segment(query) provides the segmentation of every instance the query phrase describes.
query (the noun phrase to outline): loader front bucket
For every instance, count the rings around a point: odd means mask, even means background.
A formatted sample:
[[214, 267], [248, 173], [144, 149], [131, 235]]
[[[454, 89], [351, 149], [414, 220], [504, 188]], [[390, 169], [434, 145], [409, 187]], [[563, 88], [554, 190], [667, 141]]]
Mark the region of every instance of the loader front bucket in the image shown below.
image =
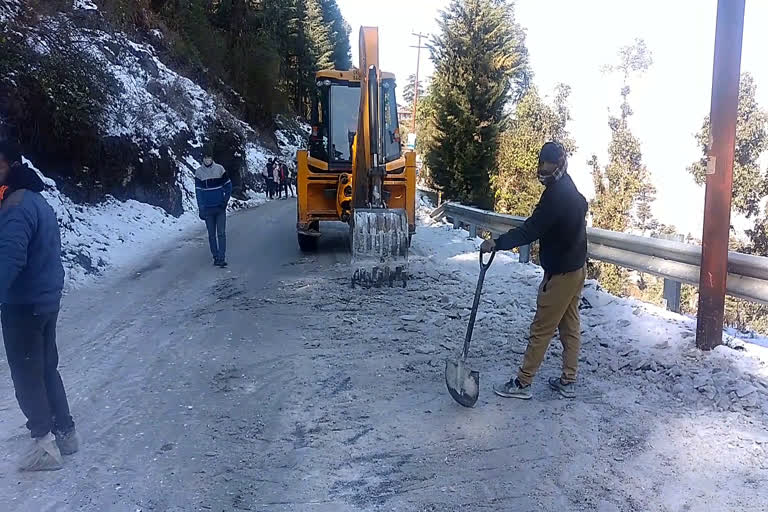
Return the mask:
[[405, 287], [407, 282], [407, 270], [409, 238], [409, 229], [406, 209], [356, 209], [353, 215], [351, 231], [352, 259], [353, 271], [352, 286], [373, 287], [392, 286], [396, 283]]

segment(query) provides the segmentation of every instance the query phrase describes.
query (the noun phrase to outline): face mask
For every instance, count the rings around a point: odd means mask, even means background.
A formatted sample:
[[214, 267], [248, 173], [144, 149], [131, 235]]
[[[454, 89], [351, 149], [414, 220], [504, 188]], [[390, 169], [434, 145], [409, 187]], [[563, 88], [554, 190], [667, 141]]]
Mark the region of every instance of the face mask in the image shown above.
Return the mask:
[[543, 174], [541, 169], [539, 170], [538, 177], [539, 182], [544, 186], [548, 186], [553, 184], [560, 180], [567, 172], [567, 160], [563, 159], [562, 165], [558, 167], [550, 173], [547, 168]]

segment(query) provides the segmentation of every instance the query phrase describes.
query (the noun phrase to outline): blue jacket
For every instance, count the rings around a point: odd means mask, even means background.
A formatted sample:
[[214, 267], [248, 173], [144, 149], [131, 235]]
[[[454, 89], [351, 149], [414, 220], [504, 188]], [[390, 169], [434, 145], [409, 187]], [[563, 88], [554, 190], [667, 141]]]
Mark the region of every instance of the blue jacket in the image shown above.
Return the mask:
[[51, 313], [59, 310], [64, 281], [64, 271], [61, 258], [61, 244], [59, 227], [55, 212], [40, 194], [45, 186], [35, 172], [24, 165], [16, 165], [11, 168], [8, 180], [9, 189], [0, 206], [0, 304], [32, 306], [37, 314]]
[[230, 199], [232, 191], [232, 183], [224, 167], [218, 164], [214, 163], [210, 166], [203, 165], [198, 168], [195, 174], [196, 195], [200, 216], [204, 217], [209, 214], [213, 213], [217, 213], [225, 209]]

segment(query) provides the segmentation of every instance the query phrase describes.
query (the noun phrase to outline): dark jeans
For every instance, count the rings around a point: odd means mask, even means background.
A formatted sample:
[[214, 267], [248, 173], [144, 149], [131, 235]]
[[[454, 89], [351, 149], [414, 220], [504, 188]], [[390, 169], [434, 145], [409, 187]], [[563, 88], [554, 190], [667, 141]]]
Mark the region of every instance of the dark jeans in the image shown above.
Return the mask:
[[205, 216], [205, 220], [209, 238], [210, 250], [215, 261], [225, 261], [226, 255], [226, 208], [219, 212], [213, 212]]
[[1, 309], [2, 330], [7, 358], [17, 399], [21, 409], [27, 419], [27, 426], [33, 438], [43, 437], [49, 433], [69, 433], [74, 427], [65, 391], [58, 369], [58, 355], [56, 343], [56, 328], [58, 312], [45, 314], [34, 314], [32, 306], [19, 306], [3, 305]]
[[272, 180], [267, 180], [267, 187], [268, 197], [269, 199], [273, 199], [275, 194], [276, 186], [275, 182]]

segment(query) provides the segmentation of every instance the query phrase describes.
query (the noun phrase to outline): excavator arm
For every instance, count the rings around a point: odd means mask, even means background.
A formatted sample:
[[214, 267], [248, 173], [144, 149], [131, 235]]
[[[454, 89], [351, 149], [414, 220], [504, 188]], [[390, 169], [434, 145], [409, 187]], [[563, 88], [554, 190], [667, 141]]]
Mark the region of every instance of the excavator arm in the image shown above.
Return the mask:
[[382, 76], [379, 68], [378, 29], [373, 27], [361, 27], [359, 40], [360, 76], [360, 106], [357, 135], [355, 140], [352, 176], [353, 187], [351, 229], [354, 274], [353, 285], [378, 286], [401, 281], [404, 287], [407, 280], [407, 257], [410, 238], [408, 216], [404, 208], [389, 208], [389, 199], [385, 184], [387, 177], [387, 168], [384, 153], [384, 113], [382, 93]]

